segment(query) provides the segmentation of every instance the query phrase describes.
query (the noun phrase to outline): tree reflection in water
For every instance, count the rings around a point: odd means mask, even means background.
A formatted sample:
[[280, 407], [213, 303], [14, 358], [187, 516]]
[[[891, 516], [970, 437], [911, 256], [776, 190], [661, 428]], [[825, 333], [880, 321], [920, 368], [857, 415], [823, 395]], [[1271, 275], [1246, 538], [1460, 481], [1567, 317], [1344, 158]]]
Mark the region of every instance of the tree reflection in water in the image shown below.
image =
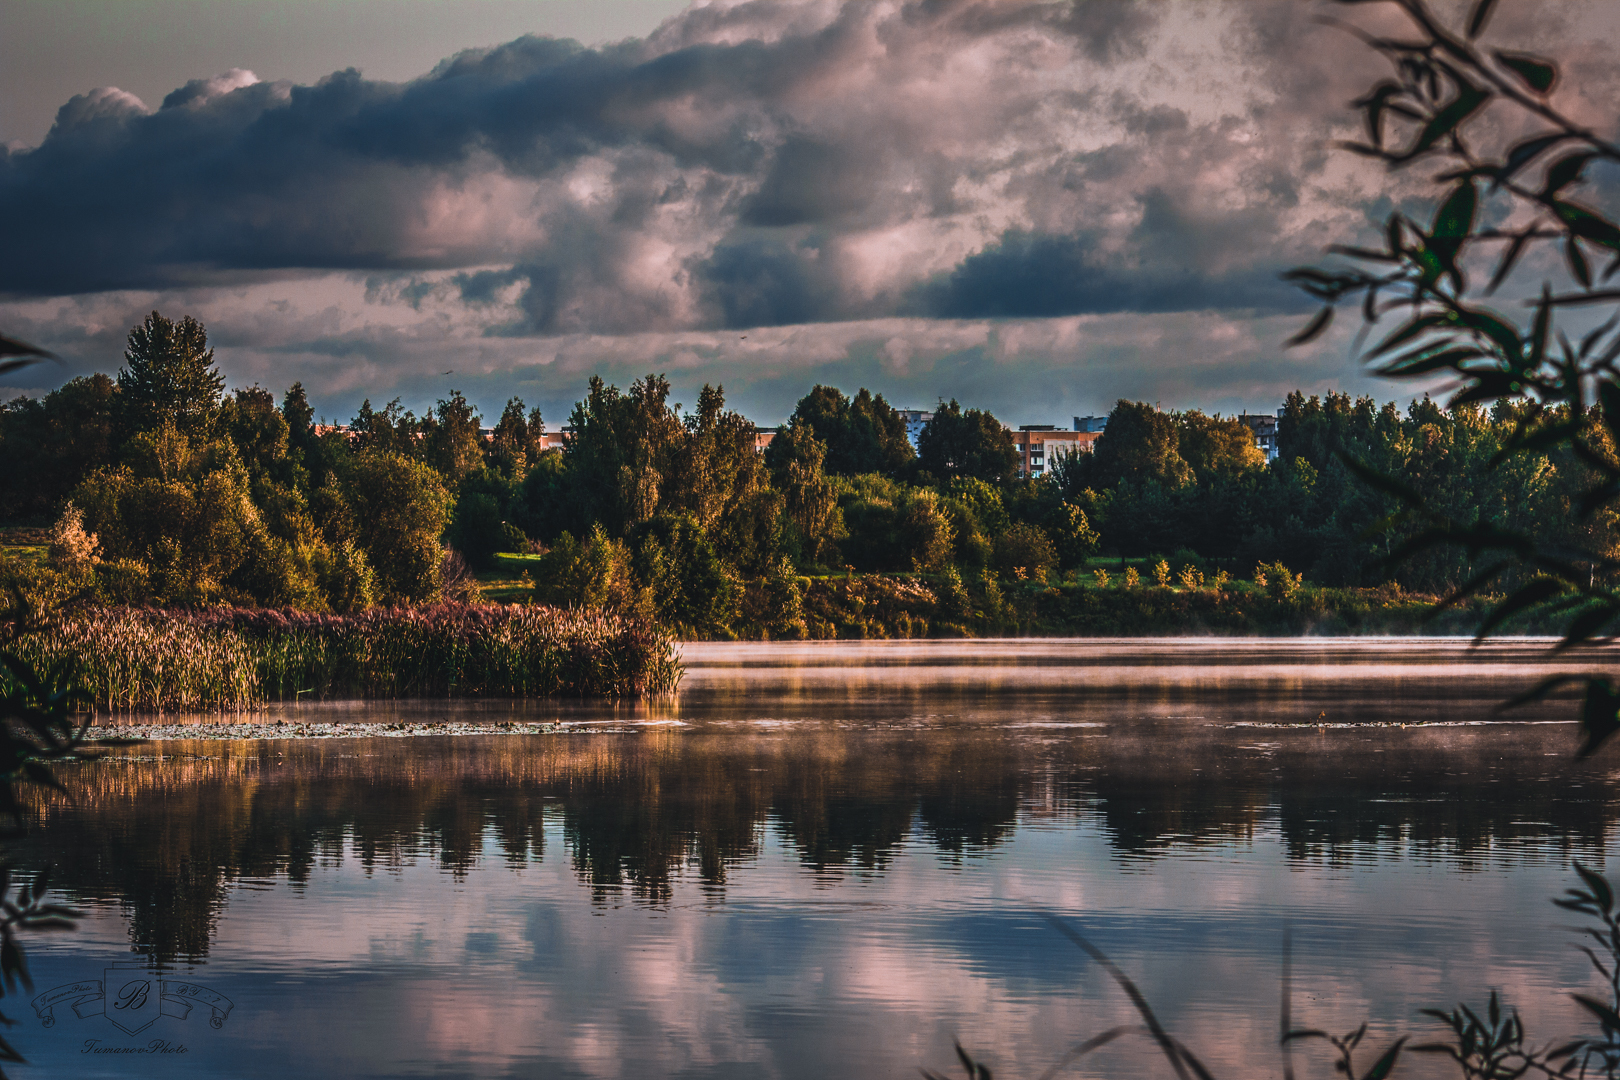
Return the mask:
[[1466, 867], [1525, 855], [1552, 860], [1599, 850], [1615, 826], [1616, 800], [1607, 770], [1570, 768], [1562, 726], [1488, 729], [1180, 732], [1173, 740], [1149, 728], [1103, 738], [979, 727], [950, 730], [773, 734], [694, 732], [255, 742], [179, 741], [155, 744], [69, 768], [73, 798], [40, 800], [38, 825], [18, 853], [25, 865], [49, 851], [60, 887], [81, 900], [118, 902], [128, 914], [133, 950], [162, 963], [202, 959], [234, 886], [269, 878], [302, 886], [317, 866], [357, 859], [368, 875], [429, 858], [458, 878], [490, 858], [520, 865], [546, 857], [546, 827], [563, 840], [571, 867], [596, 904], [668, 905], [677, 881], [693, 880], [717, 903], [773, 836], [817, 879], [884, 874], [909, 848], [956, 861], [994, 851], [1018, 829], [1052, 821], [1097, 829], [1123, 862], [1154, 859], [1199, 845], [1241, 843], [1272, 829], [1293, 861], [1331, 865], [1363, 859], [1427, 857]]

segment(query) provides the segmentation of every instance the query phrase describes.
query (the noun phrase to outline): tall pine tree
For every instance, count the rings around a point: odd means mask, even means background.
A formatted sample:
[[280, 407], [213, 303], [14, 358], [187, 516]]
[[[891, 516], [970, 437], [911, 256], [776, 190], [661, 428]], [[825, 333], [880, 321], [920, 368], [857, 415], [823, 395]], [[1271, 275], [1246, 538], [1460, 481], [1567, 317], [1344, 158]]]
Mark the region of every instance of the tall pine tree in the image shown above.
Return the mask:
[[168, 421], [187, 433], [202, 433], [211, 423], [219, 406], [225, 379], [213, 365], [214, 351], [208, 347], [206, 329], [190, 315], [175, 323], [154, 310], [141, 324], [131, 329], [125, 354], [126, 366], [119, 371], [117, 381], [126, 427], [131, 432], [155, 429]]

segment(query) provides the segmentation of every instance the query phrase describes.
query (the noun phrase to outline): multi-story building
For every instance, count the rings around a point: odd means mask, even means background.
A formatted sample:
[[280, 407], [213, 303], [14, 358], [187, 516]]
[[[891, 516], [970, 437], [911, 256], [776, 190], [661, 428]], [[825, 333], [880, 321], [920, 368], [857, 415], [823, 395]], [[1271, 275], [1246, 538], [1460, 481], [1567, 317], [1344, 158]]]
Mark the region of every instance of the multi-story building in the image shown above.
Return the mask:
[[906, 437], [914, 452], [918, 447], [918, 441], [921, 431], [933, 417], [933, 412], [913, 409], [898, 409], [896, 410], [906, 423]]
[[1041, 477], [1058, 458], [1080, 452], [1089, 452], [1098, 437], [1097, 432], [1059, 430], [1055, 425], [1021, 425], [1013, 434], [1014, 444], [1019, 456], [1019, 476]]
[[1092, 416], [1080, 417], [1076, 416], [1074, 420], [1074, 431], [1082, 433], [1100, 433], [1104, 431], [1108, 420], [1107, 416]]
[[1264, 453], [1268, 462], [1274, 461], [1279, 455], [1277, 436], [1278, 421], [1284, 410], [1279, 409], [1276, 415], [1242, 413], [1238, 418], [1248, 426], [1253, 433], [1257, 447]]

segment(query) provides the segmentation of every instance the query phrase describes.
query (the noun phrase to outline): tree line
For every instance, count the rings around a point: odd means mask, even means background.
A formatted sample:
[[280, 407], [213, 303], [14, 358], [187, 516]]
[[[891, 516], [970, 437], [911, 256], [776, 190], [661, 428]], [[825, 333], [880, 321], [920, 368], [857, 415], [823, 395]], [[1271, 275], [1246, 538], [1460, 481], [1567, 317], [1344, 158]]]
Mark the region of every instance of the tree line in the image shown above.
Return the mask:
[[1092, 452], [1054, 458], [1046, 477], [1020, 478], [1012, 436], [989, 411], [941, 403], [912, 448], [903, 417], [879, 395], [814, 386], [760, 454], [753, 422], [727, 407], [722, 388], [705, 386], [691, 411], [670, 404], [670, 382], [652, 374], [622, 390], [594, 377], [567, 420], [562, 449], [545, 449], [543, 417], [513, 397], [486, 438], [479, 412], [457, 391], [418, 417], [395, 401], [378, 408], [366, 401], [345, 431], [320, 428], [300, 383], [277, 397], [257, 386], [227, 392], [202, 324], [153, 313], [131, 331], [120, 372], [79, 377], [39, 399], [19, 397], [0, 407], [0, 515], [11, 521], [52, 521], [51, 562], [61, 574], [79, 575], [107, 602], [188, 606], [227, 604], [352, 613], [375, 604], [427, 603], [459, 589], [458, 560], [487, 569], [501, 552], [537, 554], [528, 565], [540, 598], [639, 612], [686, 633], [724, 637], [743, 624], [792, 634], [806, 577], [856, 573], [918, 575], [942, 598], [1022, 580], [1044, 586], [1090, 581], [1088, 560], [1150, 558], [1245, 573], [1257, 564], [1283, 562], [1323, 585], [1398, 585], [1432, 593], [1457, 587], [1472, 572], [1466, 553], [1437, 551], [1388, 567], [1401, 530], [1369, 531], [1397, 510], [1393, 497], [1360, 484], [1344, 459], [1353, 457], [1445, 504], [1457, 517], [1528, 529], [1545, 539], [1613, 549], [1613, 516], [1578, 521], [1570, 503], [1590, 480], [1585, 464], [1556, 448], [1491, 467], [1516, 430], [1539, 419], [1525, 403], [1445, 410], [1424, 398], [1405, 410], [1342, 394], [1289, 396], [1278, 421], [1279, 458], [1269, 464], [1242, 420], [1119, 401]]
[[[1443, 408], [1425, 396], [1404, 408], [1342, 393], [1308, 397], [1296, 391], [1288, 395], [1277, 422], [1278, 458], [1267, 465], [1232, 423], [1196, 413], [1166, 414], [1140, 403], [1119, 402], [1092, 456], [1061, 462], [1053, 482], [1089, 514], [1111, 548], [1128, 552], [1171, 551], [1182, 547], [1234, 569], [1280, 560], [1322, 585], [1375, 586], [1390, 580], [1411, 591], [1446, 594], [1461, 587], [1483, 569], [1481, 558], [1464, 547], [1426, 546], [1417, 551], [1402, 550], [1426, 524], [1405, 512], [1401, 491], [1419, 497], [1432, 511], [1453, 520], [1528, 534], [1550, 548], [1576, 553], [1614, 553], [1620, 536], [1612, 510], [1584, 517], [1580, 506], [1598, 471], [1568, 443], [1514, 451], [1525, 430], [1573, 425], [1604, 445], [1610, 438], [1598, 414], [1511, 400]], [[1369, 486], [1357, 476], [1358, 468], [1387, 478], [1383, 487]]]

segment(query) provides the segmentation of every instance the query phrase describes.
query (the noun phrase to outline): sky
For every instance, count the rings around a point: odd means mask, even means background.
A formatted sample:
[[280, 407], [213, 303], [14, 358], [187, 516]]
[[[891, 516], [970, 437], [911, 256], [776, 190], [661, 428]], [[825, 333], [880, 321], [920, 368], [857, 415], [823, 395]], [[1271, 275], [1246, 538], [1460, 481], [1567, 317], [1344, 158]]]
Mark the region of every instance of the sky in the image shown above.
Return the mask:
[[[118, 370], [128, 329], [151, 310], [203, 320], [230, 386], [305, 384], [318, 413], [337, 422], [396, 397], [418, 413], [458, 388], [491, 417], [516, 395], [560, 425], [594, 373], [622, 387], [647, 372], [667, 373], [682, 403], [709, 381], [756, 423], [779, 423], [814, 383], [870, 388], [903, 408], [954, 398], [1012, 423], [1068, 423], [1126, 398], [1213, 412], [1273, 411], [1292, 388], [1406, 397], [1413, 388], [1373, 379], [1356, 358], [1353, 319], [1303, 350], [1282, 347], [1313, 310], [1277, 273], [1319, 259], [1328, 243], [1364, 241], [1391, 208], [1421, 198], [1427, 176], [1393, 174], [1329, 146], [1357, 130], [1347, 103], [1384, 74], [1379, 60], [1307, 2], [1128, 2], [1124, 0], [713, 0], [690, 5], [647, 0], [4, 0], [0, 15], [0, 329], [55, 350], [65, 362], [6, 377], [9, 392], [40, 393], [79, 373]], [[1612, 134], [1620, 5], [1502, 1], [1488, 39], [1557, 56], [1566, 64], [1558, 104]]]

